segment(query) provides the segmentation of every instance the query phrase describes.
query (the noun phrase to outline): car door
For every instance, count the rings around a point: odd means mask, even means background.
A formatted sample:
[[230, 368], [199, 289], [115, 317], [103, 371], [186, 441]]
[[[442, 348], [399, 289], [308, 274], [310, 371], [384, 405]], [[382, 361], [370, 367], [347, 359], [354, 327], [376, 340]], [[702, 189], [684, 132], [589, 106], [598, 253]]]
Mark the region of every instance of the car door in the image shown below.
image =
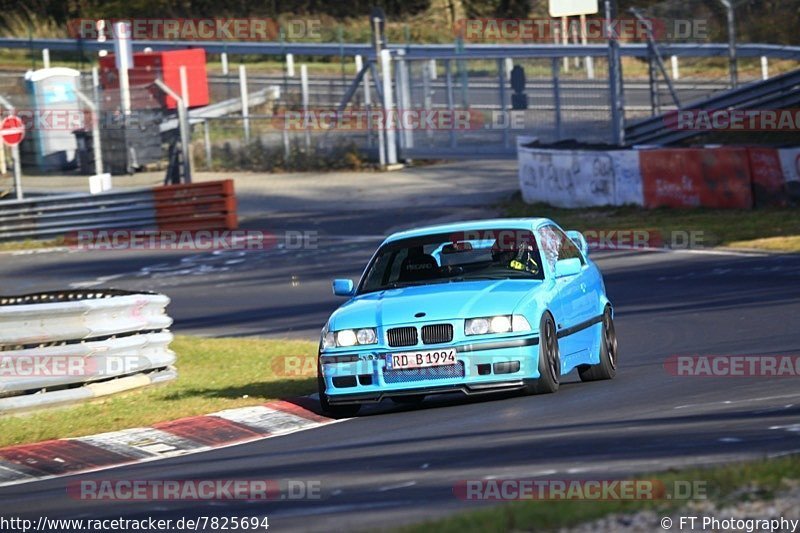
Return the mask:
[[[561, 353], [564, 358], [584, 355], [592, 344], [592, 331], [586, 326], [596, 314], [596, 298], [594, 285], [590, 279], [590, 271], [585, 258], [575, 244], [557, 226], [546, 226], [543, 230], [546, 238], [555, 249], [551, 251], [557, 261], [575, 258], [581, 260], [582, 268], [578, 274], [555, 279], [556, 289], [555, 308], [557, 329]], [[554, 273], [555, 263], [550, 270]]]

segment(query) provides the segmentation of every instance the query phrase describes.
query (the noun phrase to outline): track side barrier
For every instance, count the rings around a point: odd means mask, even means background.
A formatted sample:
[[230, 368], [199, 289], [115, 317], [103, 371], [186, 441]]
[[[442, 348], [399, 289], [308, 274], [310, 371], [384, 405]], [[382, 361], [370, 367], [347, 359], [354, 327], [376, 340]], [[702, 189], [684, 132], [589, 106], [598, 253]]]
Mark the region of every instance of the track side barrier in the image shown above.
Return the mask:
[[677, 148], [669, 149], [641, 150], [640, 155], [640, 163], [644, 194], [644, 205], [649, 208], [662, 207], [672, 207], [751, 208], [753, 204], [748, 156], [746, 148]]
[[786, 206], [788, 198], [786, 183], [778, 150], [773, 148], [763, 147], [753, 147], [747, 149], [752, 186], [753, 202], [755, 207], [770, 206]]
[[634, 204], [642, 206], [643, 198], [641, 176], [639, 170], [639, 156], [637, 151], [621, 150], [563, 150], [526, 146], [530, 139], [521, 137], [518, 141], [519, 180], [524, 201], [528, 203], [542, 202], [559, 207], [581, 207]]
[[169, 329], [173, 320], [164, 312], [170, 298], [160, 294], [131, 292], [116, 290], [75, 290], [0, 297], [0, 414], [70, 403], [162, 382], [176, 377], [174, 352], [168, 348], [173, 336]]
[[551, 148], [536, 146], [535, 138], [519, 137], [517, 142], [520, 187], [524, 201], [528, 203], [544, 202], [553, 206], [571, 208], [613, 205], [642, 205], [649, 208], [665, 207], [684, 208], [698, 207], [746, 209], [763, 206], [784, 206], [800, 199], [800, 148], [777, 149], [766, 147], [650, 148], [623, 150], [584, 150]]
[[83, 230], [137, 229], [181, 231], [223, 229], [236, 229], [238, 225], [236, 201], [232, 179], [219, 181], [105, 192], [97, 194], [74, 194], [51, 196], [26, 200], [0, 201], [0, 241], [7, 241], [27, 239], [44, 239], [70, 235]]
[[153, 192], [158, 230], [182, 231], [221, 229], [233, 230], [238, 228], [237, 205], [234, 190], [233, 180], [220, 181], [166, 186], [155, 188]]
[[780, 160], [785, 182], [800, 182], [800, 147], [796, 147], [794, 148], [783, 148], [778, 150]]

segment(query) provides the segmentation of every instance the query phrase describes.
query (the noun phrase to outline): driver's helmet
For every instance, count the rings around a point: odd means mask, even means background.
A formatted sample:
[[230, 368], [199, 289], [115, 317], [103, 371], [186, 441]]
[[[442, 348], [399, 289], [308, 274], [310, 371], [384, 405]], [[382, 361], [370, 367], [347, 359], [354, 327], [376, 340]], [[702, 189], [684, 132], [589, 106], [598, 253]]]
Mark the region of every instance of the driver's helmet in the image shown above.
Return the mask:
[[524, 241], [514, 243], [513, 247], [495, 247], [492, 252], [492, 256], [494, 261], [502, 265], [516, 270], [527, 271], [536, 274], [540, 273], [540, 268], [536, 260], [535, 246], [530, 242]]

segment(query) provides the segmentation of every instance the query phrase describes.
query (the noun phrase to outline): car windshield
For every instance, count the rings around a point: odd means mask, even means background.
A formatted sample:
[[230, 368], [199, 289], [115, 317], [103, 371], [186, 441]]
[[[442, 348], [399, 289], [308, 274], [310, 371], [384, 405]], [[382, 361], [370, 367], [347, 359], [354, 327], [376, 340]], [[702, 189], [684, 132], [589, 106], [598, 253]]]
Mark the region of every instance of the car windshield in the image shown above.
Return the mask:
[[359, 293], [371, 292], [408, 286], [490, 279], [533, 279], [540, 280], [544, 277], [539, 251], [532, 233], [528, 230], [510, 229], [463, 231], [457, 233], [435, 234], [393, 241], [383, 246], [372, 260], [360, 284]]

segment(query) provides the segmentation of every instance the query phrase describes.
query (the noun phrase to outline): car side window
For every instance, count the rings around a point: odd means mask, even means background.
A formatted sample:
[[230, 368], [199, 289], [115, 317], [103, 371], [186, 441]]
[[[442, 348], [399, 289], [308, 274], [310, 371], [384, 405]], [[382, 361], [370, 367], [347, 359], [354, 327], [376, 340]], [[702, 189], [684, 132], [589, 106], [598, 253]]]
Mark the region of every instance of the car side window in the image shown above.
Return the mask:
[[554, 226], [548, 226], [545, 228], [551, 231], [557, 248], [557, 260], [576, 258], [580, 259], [582, 265], [586, 264], [584, 257], [575, 243], [561, 230]]
[[551, 270], [555, 270], [555, 264], [558, 259], [559, 251], [559, 239], [557, 234], [553, 230], [553, 226], [546, 226], [538, 230], [539, 236], [542, 259], [550, 265]]

